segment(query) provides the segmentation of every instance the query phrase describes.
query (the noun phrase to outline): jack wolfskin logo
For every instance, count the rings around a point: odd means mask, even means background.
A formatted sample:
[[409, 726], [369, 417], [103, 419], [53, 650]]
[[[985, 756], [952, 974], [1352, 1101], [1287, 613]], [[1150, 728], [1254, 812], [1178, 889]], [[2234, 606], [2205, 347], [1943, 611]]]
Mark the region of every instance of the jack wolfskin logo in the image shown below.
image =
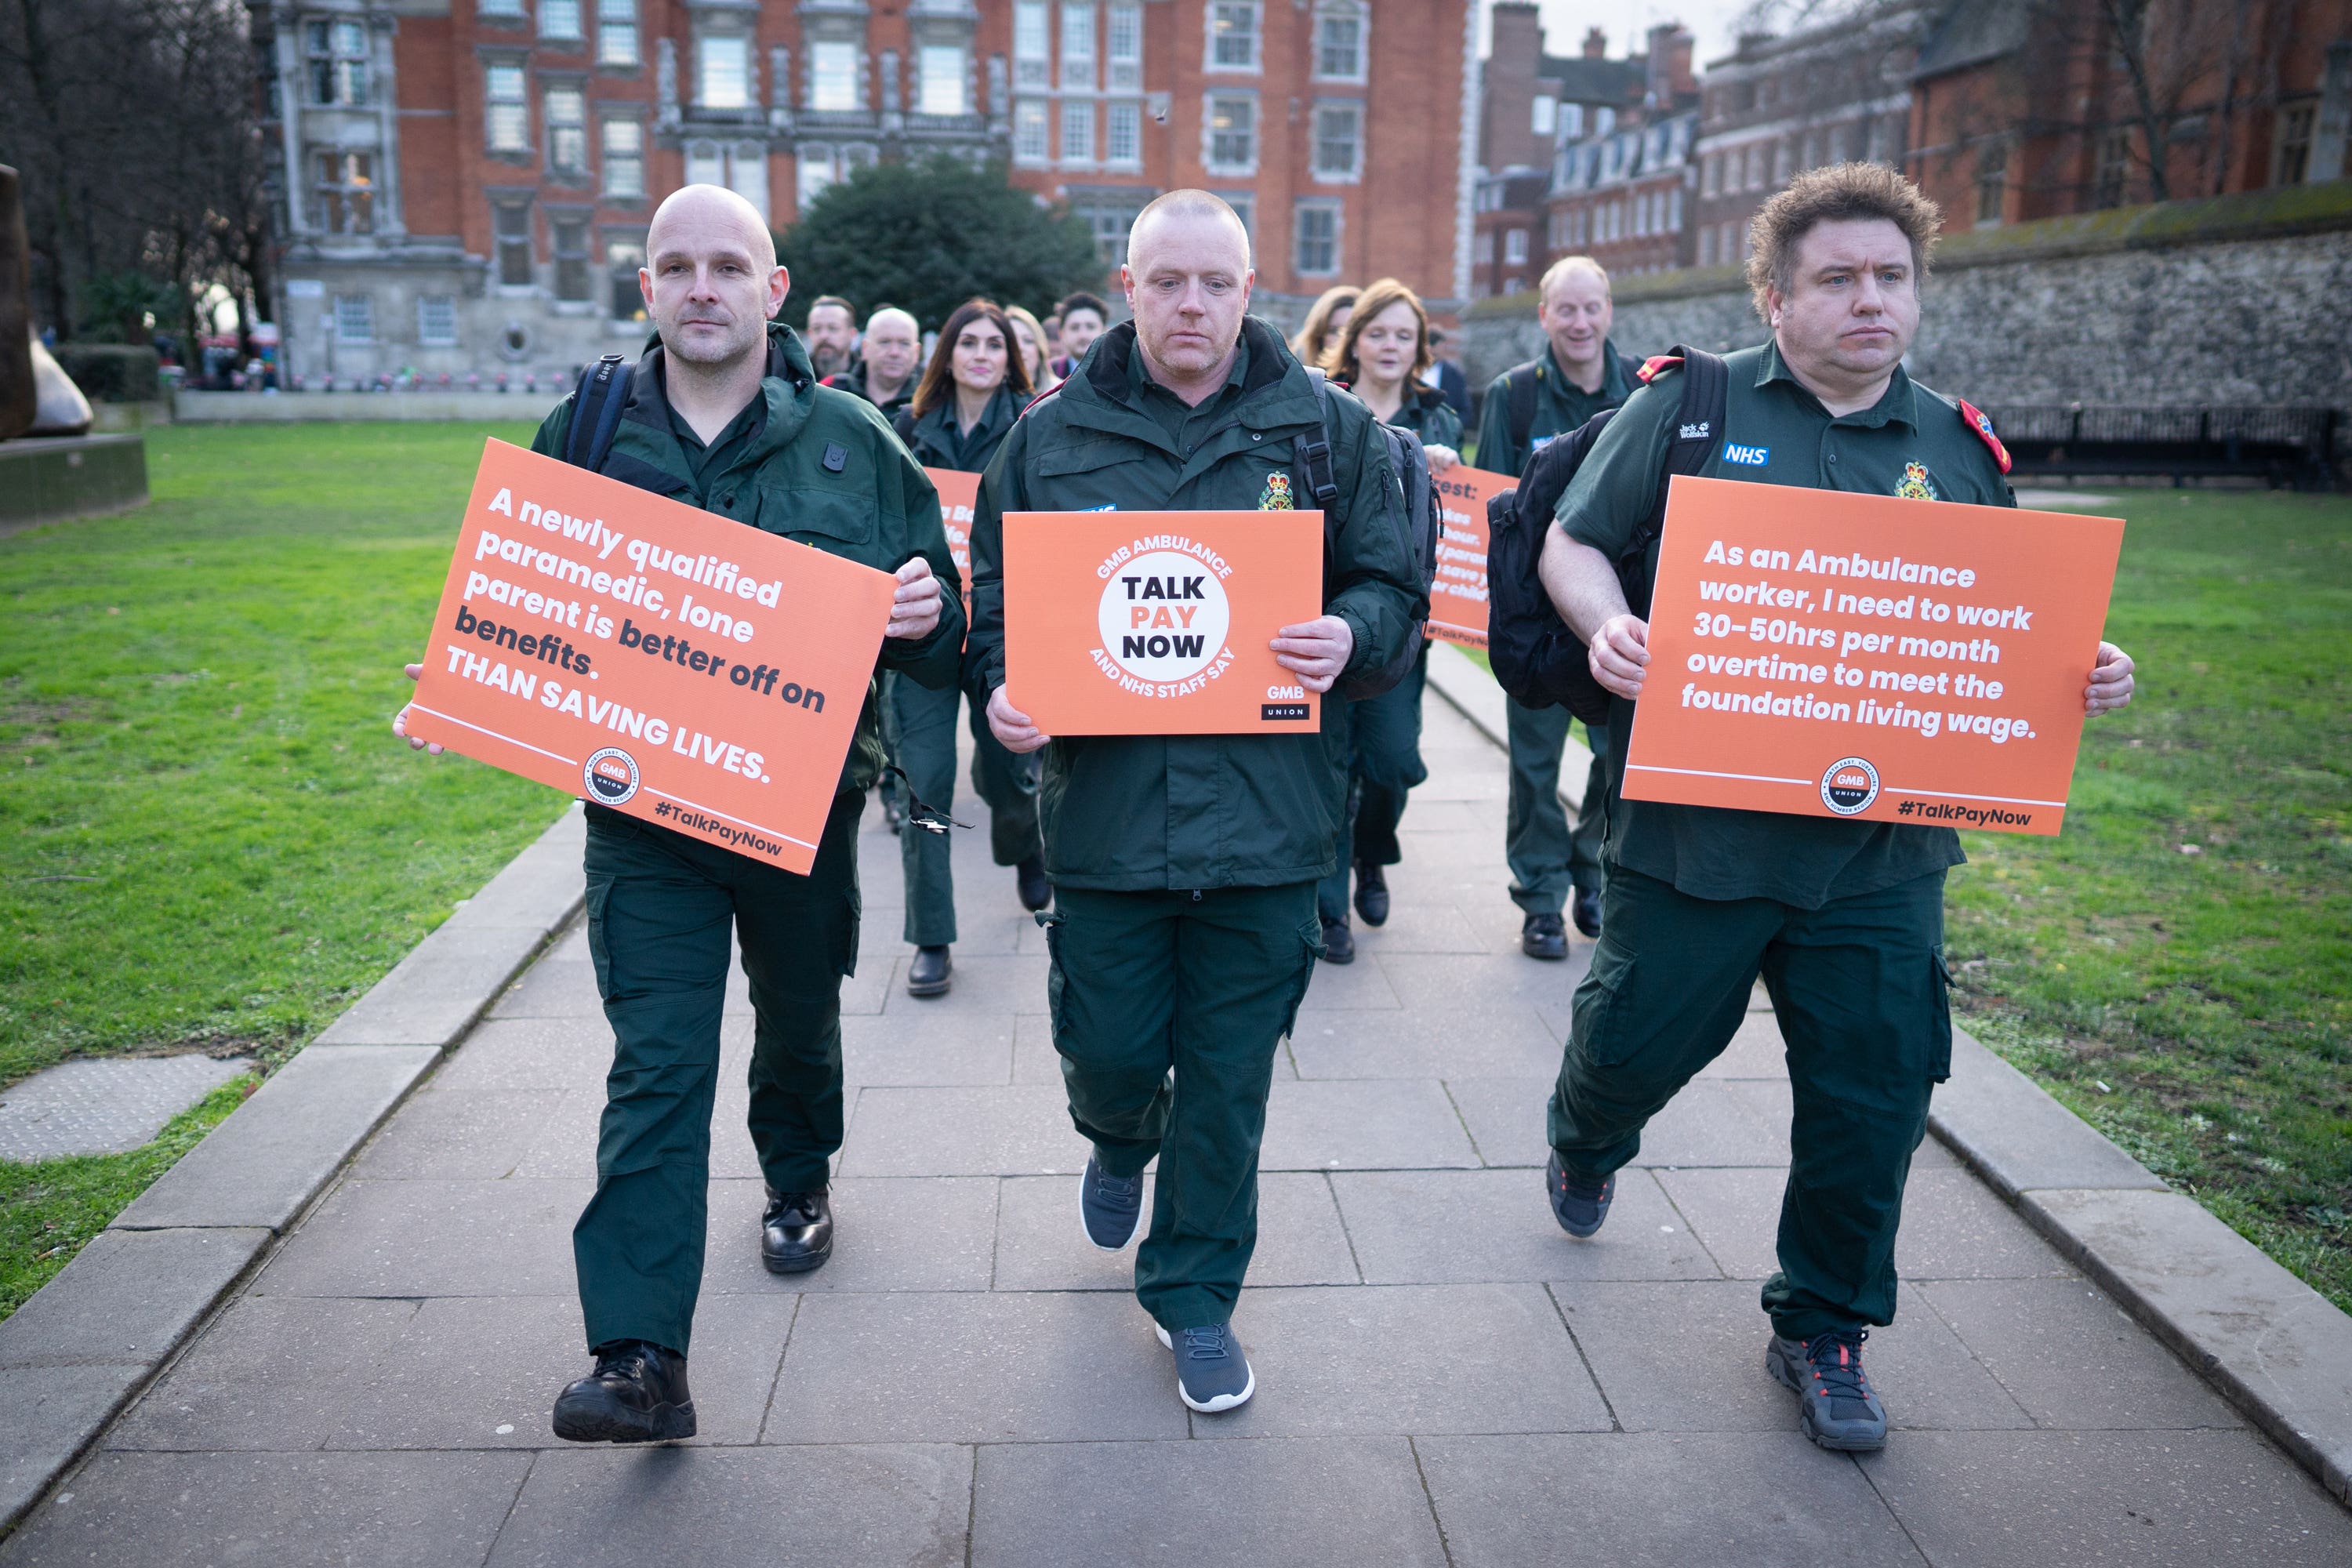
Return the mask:
[[1766, 466], [1769, 462], [1769, 448], [1726, 442], [1723, 454], [1724, 460], [1731, 464], [1756, 467]]
[[1940, 499], [1927, 468], [1920, 462], [1914, 460], [1906, 463], [1902, 479], [1895, 485], [1895, 495], [1906, 499], [1933, 500]]
[[1710, 436], [1710, 421], [1695, 424], [1683, 424], [1679, 429], [1678, 439], [1685, 441], [1705, 440]]
[[1295, 510], [1289, 478], [1286, 474], [1277, 472], [1267, 475], [1265, 489], [1258, 502], [1258, 510]]

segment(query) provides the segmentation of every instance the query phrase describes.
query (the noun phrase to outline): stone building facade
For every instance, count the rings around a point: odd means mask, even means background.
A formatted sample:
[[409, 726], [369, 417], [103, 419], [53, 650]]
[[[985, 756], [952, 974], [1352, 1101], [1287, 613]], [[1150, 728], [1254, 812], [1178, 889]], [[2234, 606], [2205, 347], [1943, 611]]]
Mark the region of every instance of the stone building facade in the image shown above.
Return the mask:
[[721, 183], [740, 192], [782, 230], [823, 188], [863, 164], [945, 153], [1008, 164], [1015, 183], [1070, 206], [1091, 225], [1108, 273], [1136, 212], [1162, 189], [1203, 186], [1232, 199], [1253, 230], [1263, 308], [1280, 318], [1334, 281], [1399, 275], [1448, 310], [1468, 291], [1476, 70], [1469, 0], [247, 0], [271, 75], [269, 131], [280, 151], [278, 318], [288, 369], [309, 384], [359, 382], [412, 368], [425, 378], [558, 378], [605, 351], [635, 349], [646, 331], [635, 280], [653, 206], [683, 183]]

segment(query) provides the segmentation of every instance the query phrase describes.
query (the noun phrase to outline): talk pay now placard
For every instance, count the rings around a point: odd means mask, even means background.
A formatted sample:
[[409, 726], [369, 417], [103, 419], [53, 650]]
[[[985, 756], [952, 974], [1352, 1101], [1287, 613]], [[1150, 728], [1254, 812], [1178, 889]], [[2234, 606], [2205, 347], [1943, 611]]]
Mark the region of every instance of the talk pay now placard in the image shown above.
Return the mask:
[[2105, 623], [2125, 525], [2115, 520], [1675, 476], [1672, 483], [1649, 623], [1650, 664], [1628, 751], [1622, 794], [1633, 798], [1824, 816], [2048, 835], [2060, 832], [2084, 721], [2083, 699]]
[[478, 470], [409, 714], [410, 735], [801, 875], [810, 870], [865, 697], [896, 590], [890, 575], [493, 439]]
[[1277, 733], [1318, 730], [1318, 700], [1268, 647], [1281, 627], [1322, 615], [1322, 518], [1316, 510], [1011, 513], [1004, 515], [1003, 572], [1007, 699], [1049, 735]]

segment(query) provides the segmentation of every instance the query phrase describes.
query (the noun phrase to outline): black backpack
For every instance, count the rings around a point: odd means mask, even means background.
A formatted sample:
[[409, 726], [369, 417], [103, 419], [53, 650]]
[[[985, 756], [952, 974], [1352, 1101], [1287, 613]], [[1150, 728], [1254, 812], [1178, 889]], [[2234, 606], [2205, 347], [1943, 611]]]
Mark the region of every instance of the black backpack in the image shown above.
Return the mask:
[[[1615, 411], [1600, 412], [1577, 430], [1547, 443], [1529, 461], [1517, 487], [1490, 498], [1488, 504], [1489, 660], [1497, 680], [1510, 697], [1528, 708], [1563, 707], [1594, 728], [1608, 721], [1612, 696], [1591, 673], [1587, 647], [1561, 620], [1538, 578], [1538, 561], [1560, 497]], [[1666, 474], [1696, 474], [1722, 437], [1728, 387], [1724, 360], [1711, 353], [1680, 345], [1645, 368], [1645, 374], [1679, 362], [1683, 368], [1676, 437], [1670, 449]], [[1662, 529], [1669, 486], [1662, 482], [1650, 513], [1614, 565], [1630, 609], [1646, 616], [1650, 597], [1653, 551]]]
[[[1536, 416], [1540, 382], [1546, 372], [1546, 357], [1539, 357], [1514, 367], [1506, 374], [1507, 426], [1514, 449], [1525, 454], [1528, 446]], [[1621, 355], [1620, 361], [1630, 374], [1637, 370], [1633, 362]]]
[[[1400, 482], [1399, 510], [1408, 549], [1425, 596], [1434, 579], [1439, 497], [1420, 441], [1374, 416], [1373, 426], [1386, 443], [1392, 468]], [[1307, 370], [1324, 418], [1314, 434], [1297, 442], [1302, 490], [1323, 513], [1328, 540], [1336, 529], [1339, 495], [1328, 437], [1330, 415], [1329, 384], [1324, 372], [1310, 367]], [[1358, 701], [1388, 692], [1405, 678], [1422, 651], [1425, 622], [1415, 621], [1410, 637], [1388, 665], [1342, 678], [1333, 689], [1341, 698]]]
[[583, 367], [576, 385], [563, 457], [565, 462], [598, 472], [610, 451], [631, 384], [634, 366], [617, 353], [606, 353], [594, 364]]

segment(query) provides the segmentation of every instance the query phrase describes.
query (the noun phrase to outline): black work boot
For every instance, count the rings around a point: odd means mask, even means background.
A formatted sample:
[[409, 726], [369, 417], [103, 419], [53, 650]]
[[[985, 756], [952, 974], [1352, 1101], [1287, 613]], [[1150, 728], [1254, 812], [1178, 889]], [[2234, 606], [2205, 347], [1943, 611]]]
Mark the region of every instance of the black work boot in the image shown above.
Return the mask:
[[1588, 939], [1597, 939], [1601, 932], [1602, 902], [1600, 891], [1580, 887], [1574, 889], [1571, 903], [1572, 917], [1576, 929]]
[[595, 1370], [562, 1389], [553, 1408], [552, 1427], [557, 1437], [574, 1442], [640, 1443], [681, 1439], [697, 1435], [696, 1414], [688, 1384], [686, 1358], [675, 1351], [642, 1341], [620, 1341], [597, 1347]]
[[909, 967], [907, 984], [908, 994], [919, 997], [943, 994], [950, 989], [952, 968], [950, 951], [947, 944], [919, 946]]
[[1360, 861], [1355, 865], [1356, 887], [1354, 904], [1357, 912], [1369, 925], [1376, 928], [1384, 925], [1391, 910], [1391, 895], [1385, 881], [1383, 867], [1371, 862]]
[[1321, 929], [1324, 950], [1320, 956], [1325, 963], [1343, 965], [1352, 963], [1355, 956], [1355, 946], [1349, 925], [1344, 919], [1336, 920], [1323, 919]]
[[761, 1260], [770, 1272], [780, 1274], [808, 1272], [821, 1267], [829, 1258], [835, 1236], [827, 1189], [782, 1194], [770, 1186], [761, 1227]]
[[1524, 916], [1521, 942], [1523, 952], [1531, 958], [1550, 961], [1564, 960], [1568, 954], [1562, 916], [1558, 913], [1530, 913]]
[[1052, 891], [1040, 854], [1033, 854], [1020, 861], [1015, 868], [1018, 895], [1024, 910], [1034, 912], [1045, 910], [1052, 901]]
[[1801, 1342], [1775, 1334], [1766, 1347], [1766, 1368], [1774, 1379], [1801, 1395], [1801, 1427], [1818, 1447], [1833, 1451], [1873, 1452], [1885, 1447], [1888, 1424], [1885, 1407], [1871, 1388], [1862, 1366], [1860, 1352], [1867, 1329], [1832, 1330]]

